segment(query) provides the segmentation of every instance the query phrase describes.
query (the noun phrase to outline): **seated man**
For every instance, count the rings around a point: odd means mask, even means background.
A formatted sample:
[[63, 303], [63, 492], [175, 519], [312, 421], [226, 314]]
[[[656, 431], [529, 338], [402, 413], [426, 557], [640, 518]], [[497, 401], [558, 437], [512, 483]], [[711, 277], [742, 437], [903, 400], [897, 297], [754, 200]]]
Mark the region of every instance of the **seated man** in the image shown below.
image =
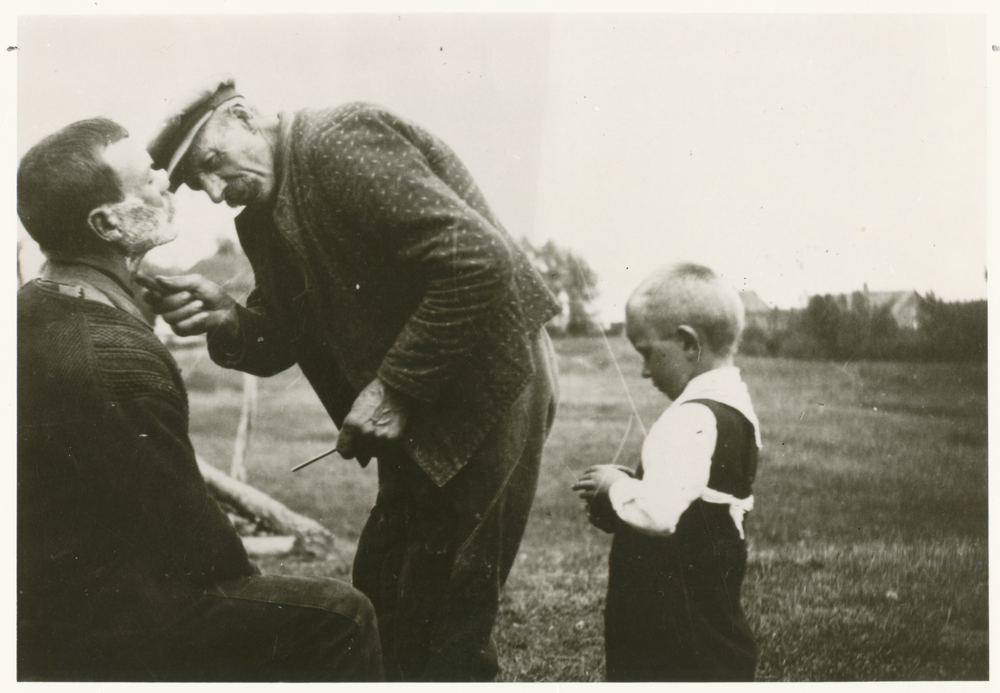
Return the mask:
[[209, 496], [188, 437], [186, 392], [176, 364], [137, 309], [130, 276], [149, 249], [174, 239], [169, 224], [173, 209], [165, 173], [151, 171], [148, 154], [128, 140], [124, 128], [105, 118], [76, 122], [39, 143], [22, 158], [18, 173], [18, 215], [49, 259], [43, 276], [18, 292], [18, 677], [23, 680], [301, 680], [381, 680], [382, 669], [378, 634], [372, 605], [361, 593], [336, 579], [260, 576], [225, 513]]

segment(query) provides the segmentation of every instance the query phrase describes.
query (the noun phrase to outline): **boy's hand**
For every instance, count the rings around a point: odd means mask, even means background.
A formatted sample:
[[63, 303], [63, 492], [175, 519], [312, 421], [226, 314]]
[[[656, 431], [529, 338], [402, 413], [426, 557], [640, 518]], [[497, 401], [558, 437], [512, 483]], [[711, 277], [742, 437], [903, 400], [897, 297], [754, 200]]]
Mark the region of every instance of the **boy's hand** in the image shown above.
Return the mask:
[[599, 495], [606, 495], [611, 485], [616, 481], [623, 478], [628, 478], [632, 475], [616, 465], [597, 465], [588, 468], [578, 482], [573, 486], [573, 490], [578, 492], [579, 496], [589, 504]]
[[614, 533], [618, 522], [617, 515], [612, 507], [607, 497], [599, 497], [587, 506], [588, 520], [593, 526], [608, 534]]

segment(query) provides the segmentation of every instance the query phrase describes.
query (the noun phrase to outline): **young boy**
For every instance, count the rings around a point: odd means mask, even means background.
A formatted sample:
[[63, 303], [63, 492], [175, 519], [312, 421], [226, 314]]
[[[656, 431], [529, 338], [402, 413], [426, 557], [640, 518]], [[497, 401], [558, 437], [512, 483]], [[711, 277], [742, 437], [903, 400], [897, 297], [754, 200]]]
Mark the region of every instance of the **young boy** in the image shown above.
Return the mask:
[[733, 358], [744, 323], [744, 310], [739, 296], [706, 267], [686, 264], [664, 268], [646, 279], [631, 296], [626, 307], [627, 335], [644, 360], [643, 375], [673, 401], [649, 432], [634, 476], [613, 465], [592, 466], [574, 488], [588, 504], [592, 523], [613, 533], [605, 621], [607, 681], [753, 681], [756, 663], [755, 641], [739, 603], [747, 556], [742, 516], [753, 507], [752, 487], [760, 444], [759, 423]]

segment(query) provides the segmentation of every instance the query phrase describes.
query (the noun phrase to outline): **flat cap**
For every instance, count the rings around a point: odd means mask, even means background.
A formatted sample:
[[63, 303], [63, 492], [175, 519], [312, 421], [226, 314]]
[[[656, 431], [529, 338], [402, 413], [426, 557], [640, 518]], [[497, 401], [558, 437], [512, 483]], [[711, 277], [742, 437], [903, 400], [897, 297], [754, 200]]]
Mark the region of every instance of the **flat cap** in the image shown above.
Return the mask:
[[196, 91], [190, 97], [175, 101], [174, 106], [157, 133], [147, 146], [147, 150], [153, 160], [153, 170], [166, 170], [170, 180], [170, 190], [174, 193], [183, 181], [181, 161], [200, 130], [219, 106], [228, 101], [241, 97], [236, 91], [234, 79], [227, 78], [220, 81], [215, 79], [207, 88]]

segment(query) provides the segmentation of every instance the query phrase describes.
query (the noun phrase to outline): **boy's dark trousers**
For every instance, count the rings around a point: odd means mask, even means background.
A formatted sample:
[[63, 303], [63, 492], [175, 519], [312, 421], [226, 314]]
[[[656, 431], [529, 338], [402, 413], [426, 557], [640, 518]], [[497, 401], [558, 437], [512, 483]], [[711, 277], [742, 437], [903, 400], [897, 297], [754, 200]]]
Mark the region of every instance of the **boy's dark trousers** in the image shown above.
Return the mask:
[[639, 533], [618, 519], [611, 553], [605, 623], [607, 681], [753, 681], [756, 665], [756, 651], [753, 636], [740, 605], [740, 589], [746, 566], [746, 549], [725, 506], [697, 500], [682, 516], [675, 534], [668, 537], [653, 537]]
[[[673, 535], [657, 537], [646, 535], [631, 528], [613, 511], [605, 494], [591, 507], [592, 523], [615, 534], [609, 561], [609, 579], [605, 618], [607, 681], [751, 681], [756, 669], [756, 650], [753, 636], [740, 605], [740, 591], [747, 563], [746, 545], [726, 505], [696, 500], [682, 514]], [[758, 452], [753, 424], [735, 409], [714, 400], [700, 399], [691, 402], [709, 407], [716, 419], [718, 433], [707, 487], [741, 498], [749, 497], [756, 472]], [[636, 477], [644, 476], [641, 463]]]

